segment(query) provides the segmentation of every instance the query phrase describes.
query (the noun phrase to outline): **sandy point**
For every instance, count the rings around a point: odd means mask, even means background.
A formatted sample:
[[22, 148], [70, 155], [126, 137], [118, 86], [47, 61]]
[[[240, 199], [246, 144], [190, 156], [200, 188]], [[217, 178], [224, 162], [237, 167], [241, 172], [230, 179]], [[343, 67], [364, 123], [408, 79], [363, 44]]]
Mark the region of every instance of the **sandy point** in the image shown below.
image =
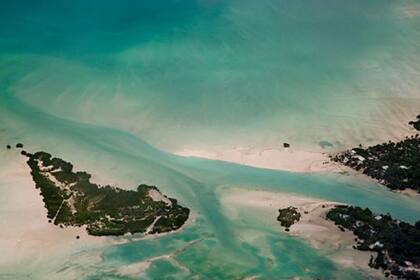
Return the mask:
[[324, 172], [328, 171], [339, 172], [343, 169], [341, 166], [331, 161], [328, 153], [324, 153], [317, 151], [300, 150], [292, 147], [288, 148], [267, 148], [262, 150], [246, 149], [238, 148], [218, 151], [194, 149], [182, 149], [174, 152], [174, 154], [185, 157], [196, 157], [214, 160], [218, 160], [240, 164], [254, 167], [287, 171], [294, 172]]

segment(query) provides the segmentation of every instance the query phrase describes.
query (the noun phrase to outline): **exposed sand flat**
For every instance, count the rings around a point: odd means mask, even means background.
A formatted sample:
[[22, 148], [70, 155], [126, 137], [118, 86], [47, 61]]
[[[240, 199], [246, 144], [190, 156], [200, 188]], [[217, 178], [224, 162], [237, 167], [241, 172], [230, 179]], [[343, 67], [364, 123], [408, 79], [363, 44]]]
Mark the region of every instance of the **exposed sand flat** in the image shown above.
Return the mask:
[[[380, 110], [373, 110], [368, 117], [357, 116], [335, 115], [330, 117], [343, 124], [341, 130], [325, 131], [311, 139], [312, 144], [290, 141], [290, 148], [284, 148], [277, 138], [265, 142], [257, 143], [253, 146], [244, 144], [236, 146], [222, 146], [218, 145], [180, 148], [172, 152], [177, 155], [187, 157], [198, 157], [215, 160], [219, 160], [257, 167], [295, 172], [306, 172], [339, 171], [348, 170], [340, 165], [329, 160], [329, 155], [341, 151], [355, 147], [362, 143], [364, 147], [390, 141], [399, 141], [418, 132], [407, 123], [415, 119], [418, 112], [419, 99], [415, 97], [409, 98], [390, 97], [382, 100]], [[330, 139], [332, 146], [324, 150], [314, 139]], [[364, 123], [362, 127], [359, 122]], [[416, 92], [411, 94], [415, 96]]]
[[[294, 172], [322, 172], [329, 171], [336, 172], [349, 171], [349, 168], [330, 160], [329, 155], [334, 154], [334, 150], [328, 153], [315, 150], [311, 151], [291, 147], [289, 148], [266, 148], [262, 149], [248, 148], [240, 148], [220, 150], [210, 149], [183, 149], [173, 152], [177, 155], [187, 157], [197, 157], [214, 160], [218, 160], [256, 167]], [[404, 132], [399, 138], [395, 136], [390, 136], [390, 140], [397, 141], [414, 133], [411, 129]], [[352, 147], [350, 146], [341, 150], [344, 150]]]
[[337, 171], [341, 169], [337, 164], [330, 162], [328, 155], [326, 153], [298, 150], [292, 148], [276, 149], [266, 149], [259, 152], [252, 151], [245, 149], [235, 149], [217, 152], [212, 152], [201, 150], [186, 149], [175, 152], [178, 155], [188, 157], [199, 157], [209, 159], [226, 161], [255, 167], [271, 169], [284, 170], [294, 172], [309, 172], [332, 171]]
[[[48, 255], [63, 252], [71, 253], [76, 251], [80, 248], [88, 246], [98, 246], [111, 245], [127, 242], [127, 238], [133, 240], [148, 238], [157, 238], [164, 235], [181, 231], [187, 226], [192, 224], [196, 218], [196, 214], [190, 212], [190, 217], [182, 227], [174, 231], [165, 233], [142, 236], [141, 234], [130, 236], [122, 236], [113, 238], [105, 237], [91, 236], [86, 232], [85, 227], [67, 227], [63, 228], [48, 222], [47, 212], [39, 189], [35, 189], [35, 184], [32, 180], [30, 173], [30, 169], [26, 163], [26, 157], [20, 156], [16, 150], [3, 151], [2, 159], [8, 160], [8, 165], [2, 165], [0, 172], [0, 190], [2, 194], [0, 198], [0, 247], [3, 251], [0, 255], [0, 267], [10, 262], [27, 258], [41, 258]], [[171, 203], [169, 199], [158, 191], [151, 190], [150, 194], [152, 199], [166, 201], [164, 202]], [[77, 235], [81, 239], [76, 239]]]
[[286, 232], [277, 221], [278, 209], [292, 206], [297, 207], [301, 215], [300, 221], [291, 226], [288, 234], [304, 239], [314, 247], [322, 251], [337, 263], [346, 267], [351, 267], [356, 268], [376, 277], [383, 278], [381, 272], [370, 268], [368, 264], [372, 252], [367, 252], [359, 251], [352, 248], [355, 237], [350, 231], [341, 232], [333, 222], [325, 219], [326, 212], [339, 203], [325, 200], [286, 193], [281, 193], [256, 190], [249, 190], [237, 189], [234, 191], [230, 191], [222, 198], [222, 202], [227, 212], [233, 213], [241, 208], [251, 209], [263, 218], [272, 220], [275, 228], [278, 224], [278, 230]]
[[[13, 149], [0, 152], [0, 190], [1, 194], [0, 199], [0, 278], [6, 275], [17, 275], [17, 267], [25, 266], [21, 273], [28, 274], [33, 274], [34, 279], [45, 279], [50, 277], [48, 273], [54, 270], [65, 269], [64, 275], [70, 279], [78, 279], [82, 277], [84, 268], [102, 262], [100, 252], [109, 246], [145, 238], [149, 239], [158, 238], [164, 235], [181, 231], [187, 226], [194, 222], [196, 216], [193, 212], [186, 223], [178, 230], [166, 233], [142, 236], [142, 235], [123, 236], [114, 238], [93, 236], [88, 235], [84, 227], [60, 227], [48, 222], [47, 212], [39, 189], [36, 189], [30, 174], [30, 169], [26, 163], [26, 157], [20, 156], [18, 150]], [[121, 268], [121, 274], [135, 274], [140, 271], [145, 271], [153, 261], [149, 260], [141, 264]], [[157, 191], [151, 195], [156, 199], [167, 199]], [[63, 262], [68, 265], [63, 267]]]
[[[62, 258], [89, 248], [94, 248], [98, 246], [102, 246], [108, 243], [106, 238], [89, 236], [84, 228], [71, 227], [61, 228], [51, 223], [48, 223], [47, 212], [38, 189], [36, 189], [31, 177], [29, 167], [26, 166], [25, 158], [17, 155], [16, 151], [11, 150], [2, 155], [2, 158], [9, 160], [7, 165], [2, 165], [0, 172], [0, 190], [2, 194], [0, 198], [0, 247], [2, 252], [0, 255], [0, 269], [1, 273], [14, 272], [13, 264], [25, 264], [28, 271], [38, 271], [37, 266], [47, 260], [53, 260], [58, 258]], [[80, 239], [75, 238], [80, 235]]]
[[397, 191], [397, 192], [402, 194], [408, 197], [417, 199], [420, 198], [420, 193], [419, 193], [416, 191], [412, 189], [404, 189], [406, 190]]

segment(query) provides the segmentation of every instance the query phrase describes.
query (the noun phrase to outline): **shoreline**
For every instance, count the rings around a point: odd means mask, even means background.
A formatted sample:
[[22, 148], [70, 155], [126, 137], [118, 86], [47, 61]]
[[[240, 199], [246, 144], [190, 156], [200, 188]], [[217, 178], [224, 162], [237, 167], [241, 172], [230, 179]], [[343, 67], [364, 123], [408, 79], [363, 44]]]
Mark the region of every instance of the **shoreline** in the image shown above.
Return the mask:
[[[29, 271], [35, 272], [39, 270], [37, 265], [45, 265], [45, 260], [58, 260], [79, 252], [83, 252], [88, 248], [94, 249], [109, 244], [105, 238], [96, 238], [88, 234], [84, 227], [74, 227], [60, 228], [60, 227], [48, 222], [47, 211], [42, 200], [39, 189], [36, 189], [31, 177], [30, 172], [26, 165], [26, 161], [20, 155], [12, 154], [4, 157], [9, 160], [8, 166], [0, 171], [0, 189], [5, 198], [0, 209], [0, 224], [3, 225], [0, 235], [0, 246], [4, 252], [0, 257], [0, 269], [2, 273], [14, 272], [14, 266], [24, 263]], [[13, 204], [8, 203], [7, 201], [13, 201]], [[76, 238], [79, 235], [80, 239]]]
[[[302, 147], [298, 143], [296, 147], [293, 142], [282, 144], [272, 144], [269, 146], [259, 148], [255, 147], [240, 146], [228, 148], [217, 148], [213, 147], [205, 148], [185, 148], [185, 147], [170, 151], [172, 154], [183, 157], [192, 157], [224, 161], [244, 165], [261, 168], [294, 172], [345, 172], [349, 170], [345, 165], [335, 162], [330, 159], [331, 156], [343, 151], [354, 148], [361, 144], [365, 147], [383, 143], [390, 141], [396, 142], [401, 141], [419, 132], [408, 123], [416, 119], [416, 114], [411, 116], [405, 113], [396, 114], [391, 119], [383, 120], [384, 124], [394, 128], [387, 133], [382, 135], [375, 140], [368, 135], [364, 135], [357, 141], [336, 142], [333, 146], [325, 148], [320, 146], [315, 145]], [[384, 104], [386, 108], [390, 104]], [[348, 138], [352, 138], [351, 133]], [[289, 145], [286, 148], [285, 144]], [[338, 146], [334, 145], [338, 143]]]
[[[0, 275], [14, 274], [17, 266], [25, 264], [25, 273], [36, 273], [41, 270], [39, 266], [61, 264], [72, 255], [84, 255], [87, 250], [93, 250], [94, 254], [90, 259], [95, 262], [100, 261], [100, 256], [95, 253], [114, 245], [125, 243], [139, 239], [155, 239], [166, 235], [179, 233], [192, 224], [197, 218], [197, 214], [193, 212], [184, 224], [178, 229], [168, 232], [152, 234], [119, 236], [97, 236], [89, 235], [85, 226], [68, 226], [63, 228], [48, 221], [47, 213], [40, 190], [36, 188], [31, 176], [31, 171], [26, 162], [26, 158], [14, 152], [0, 152], [7, 164], [0, 172], [0, 186], [3, 196], [0, 200], [0, 226], [2, 230], [0, 234], [0, 247], [4, 251], [0, 258]], [[7, 202], [14, 201], [13, 205]]]
[[[176, 150], [173, 154], [183, 157], [202, 158], [212, 160], [218, 160], [252, 167], [276, 170], [301, 173], [330, 172], [354, 177], [368, 183], [374, 183], [391, 191], [411, 198], [420, 199], [420, 193], [410, 189], [400, 190], [392, 190], [378, 180], [360, 171], [357, 171], [340, 162], [335, 161], [331, 158], [343, 151], [354, 149], [356, 145], [350, 148], [342, 147], [338, 150], [335, 148], [328, 151], [298, 149], [285, 143], [283, 147], [258, 149], [254, 148], [235, 148], [223, 150], [189, 149], [185, 149]], [[366, 143], [366, 147], [382, 144], [388, 141], [399, 142], [420, 132], [410, 123], [415, 117], [410, 120], [404, 118], [400, 121], [399, 126], [400, 130], [398, 136], [394, 135], [390, 135], [387, 141], [372, 143]], [[394, 119], [392, 123], [397, 122]]]
[[[235, 213], [238, 208], [245, 208], [250, 209], [270, 219], [268, 222], [279, 232], [301, 239], [339, 265], [348, 268], [353, 268], [375, 278], [384, 278], [380, 270], [375, 270], [368, 265], [372, 252], [360, 251], [353, 248], [356, 236], [352, 232], [348, 231], [342, 232], [333, 222], [325, 218], [327, 211], [337, 205], [346, 205], [342, 203], [288, 193], [277, 192], [273, 192], [262, 190], [245, 190], [237, 188], [230, 191], [223, 200], [223, 205], [226, 205], [226, 209]], [[296, 207], [301, 216], [299, 221], [290, 226], [289, 232], [286, 231], [277, 220], [278, 210], [291, 206]]]
[[[314, 152], [299, 150], [294, 150], [290, 147], [282, 150], [269, 149], [264, 155], [248, 154], [243, 155], [239, 150], [233, 150], [224, 154], [211, 153], [204, 150], [179, 150], [173, 154], [184, 157], [201, 158], [212, 160], [217, 160], [259, 168], [271, 169], [276, 170], [299, 173], [311, 173], [324, 172], [340, 174], [344, 176], [350, 176], [365, 183], [369, 183], [376, 184], [392, 192], [416, 199], [420, 199], [420, 193], [410, 189], [402, 190], [392, 190], [388, 188], [375, 179], [359, 171], [353, 169], [338, 162], [332, 161], [329, 153]], [[277, 155], [282, 158], [276, 159]]]
[[185, 230], [196, 222], [198, 218], [198, 214], [194, 212], [190, 212], [190, 216], [189, 217], [183, 225], [179, 228], [178, 229], [166, 232], [158, 233], [141, 233], [127, 234], [120, 236], [109, 236], [104, 238], [110, 239], [109, 240], [109, 244], [112, 245], [118, 245], [125, 244], [129, 242], [133, 242], [143, 240], [151, 240], [160, 238], [165, 236], [179, 233]]
[[213, 152], [205, 150], [193, 149], [184, 149], [173, 152], [176, 155], [184, 157], [195, 157], [213, 160], [218, 160], [260, 168], [279, 170], [293, 172], [338, 172], [342, 171], [341, 165], [331, 161], [328, 153], [295, 149], [291, 147], [289, 148], [273, 148], [265, 149], [259, 152], [250, 152], [250, 150], [244, 149], [234, 149], [221, 152]]

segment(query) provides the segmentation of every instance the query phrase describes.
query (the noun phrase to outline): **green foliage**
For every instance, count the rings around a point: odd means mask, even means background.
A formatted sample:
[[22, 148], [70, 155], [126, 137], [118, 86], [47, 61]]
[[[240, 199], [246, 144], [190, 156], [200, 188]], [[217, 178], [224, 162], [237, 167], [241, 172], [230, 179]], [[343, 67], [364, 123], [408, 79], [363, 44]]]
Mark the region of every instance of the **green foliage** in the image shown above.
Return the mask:
[[416, 130], [420, 131], [420, 115], [417, 115], [417, 120], [415, 121], [410, 121], [409, 124], [413, 126]]
[[32, 177], [36, 185], [41, 191], [45, 205], [48, 211], [48, 218], [53, 219], [56, 225], [76, 226], [87, 225], [87, 232], [92, 235], [120, 235], [128, 233], [144, 232], [158, 219], [151, 230], [152, 233], [157, 233], [175, 230], [182, 226], [189, 217], [189, 209], [178, 205], [176, 199], [168, 199], [172, 202], [168, 205], [162, 201], [154, 201], [149, 195], [149, 191], [154, 190], [159, 191], [155, 186], [141, 185], [134, 191], [108, 186], [100, 186], [90, 182], [91, 175], [85, 172], [73, 172], [73, 165], [59, 158], [51, 158], [50, 154], [43, 152], [39, 152], [34, 154], [26, 153], [29, 158], [27, 162], [31, 169]]
[[[396, 190], [412, 189], [420, 192], [420, 139], [418, 134], [395, 143], [391, 142], [380, 144], [366, 148], [356, 148], [339, 154], [332, 159], [336, 161], [340, 162], [373, 178], [378, 180], [383, 184], [391, 189]], [[362, 161], [360, 156], [364, 158]]]
[[288, 228], [296, 222], [300, 220], [301, 215], [297, 210], [297, 208], [290, 206], [291, 207], [280, 209], [279, 210], [279, 214], [277, 218], [278, 221], [280, 222], [281, 226]]
[[67, 202], [63, 202], [59, 211], [58, 212], [54, 222], [56, 224], [60, 224], [71, 225], [73, 219], [72, 214], [72, 212], [68, 203]]
[[335, 222], [335, 224], [352, 231], [359, 239], [356, 248], [360, 250], [365, 250], [377, 252], [377, 257], [370, 260], [370, 266], [378, 269], [389, 270], [393, 275], [410, 279], [420, 279], [418, 278], [407, 278], [407, 275], [412, 276], [420, 277], [420, 273], [408, 272], [406, 262], [410, 262], [416, 266], [420, 266], [420, 220], [414, 225], [393, 219], [389, 214], [383, 215], [374, 215], [368, 208], [364, 208], [349, 206], [336, 206], [327, 213], [327, 218]]

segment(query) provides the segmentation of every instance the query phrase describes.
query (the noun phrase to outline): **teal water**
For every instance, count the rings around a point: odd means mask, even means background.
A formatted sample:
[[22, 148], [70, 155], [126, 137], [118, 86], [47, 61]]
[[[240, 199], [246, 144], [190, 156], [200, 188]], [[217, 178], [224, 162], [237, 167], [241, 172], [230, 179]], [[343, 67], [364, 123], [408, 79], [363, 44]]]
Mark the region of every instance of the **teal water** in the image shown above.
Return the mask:
[[130, 1], [123, 3], [116, 1], [74, 1], [42, 2], [20, 1], [2, 3], [0, 44], [3, 79], [9, 73], [14, 77], [13, 93], [36, 107], [55, 115], [70, 119], [124, 129], [165, 150], [174, 151], [184, 147], [195, 148], [244, 146], [273, 147], [287, 140], [297, 146], [311, 147], [324, 140], [339, 146], [384, 140], [401, 129], [401, 119], [408, 121], [416, 115], [420, 104], [418, 97], [419, 32], [418, 2], [385, 0], [355, 1], [313, 0], [304, 2], [279, 0], [189, 0], [185, 1], [162, 0], [158, 1]]
[[[239, 279], [256, 275], [264, 279], [288, 279], [293, 277], [331, 279], [366, 279], [362, 272], [338, 266], [324, 252], [316, 250], [304, 241], [289, 237], [277, 228], [260, 223], [259, 219], [242, 208], [238, 220], [224, 212], [222, 196], [232, 188], [288, 192], [365, 206], [411, 222], [420, 219], [420, 201], [390, 192], [379, 186], [339, 175], [293, 173], [248, 167], [225, 162], [179, 157], [169, 153], [180, 148], [245, 145], [263, 147], [281, 143], [285, 139], [302, 146], [313, 146], [323, 139], [338, 145], [378, 140], [398, 129], [391, 120], [411, 117], [420, 106], [418, 77], [419, 71], [419, 4], [415, 1], [274, 1], [162, 0], [158, 1], [71, 1], [16, 1], [0, 5], [0, 145], [22, 141], [31, 150], [44, 150], [73, 162], [79, 168], [124, 186], [136, 186], [139, 182], [156, 184], [161, 190], [192, 209], [198, 220], [181, 232], [156, 238], [106, 246], [90, 252], [84, 247], [66, 260], [41, 265], [38, 269], [24, 262], [16, 264], [19, 269], [4, 276], [14, 279], [28, 275], [41, 279], [72, 279], [67, 272], [74, 271], [80, 279]], [[145, 274], [123, 275], [117, 269], [151, 259], [155, 260]], [[83, 261], [80, 255], [99, 256], [101, 261]], [[1, 165], [9, 164], [2, 155]]]
[[[48, 150], [52, 153], [69, 159], [79, 165], [94, 166], [99, 174], [111, 171], [117, 180], [134, 186], [139, 182], [155, 183], [165, 192], [177, 198], [199, 215], [197, 222], [182, 232], [154, 240], [136, 241], [104, 248], [100, 265], [84, 268], [83, 273], [87, 279], [125, 279], [112, 269], [168, 254], [174, 254], [173, 260], [158, 259], [147, 272], [149, 279], [196, 279], [226, 279], [260, 274], [264, 279], [285, 279], [293, 276], [347, 279], [363, 279], [363, 276], [354, 271], [344, 270], [336, 266], [330, 259], [317, 252], [304, 242], [288, 237], [275, 228], [261, 226], [256, 217], [248, 216], [238, 220], [229, 219], [222, 210], [220, 203], [224, 192], [228, 190], [229, 186], [241, 187], [245, 189], [257, 187], [262, 190], [290, 192], [355, 204], [369, 207], [379, 212], [389, 212], [398, 217], [412, 222], [420, 218], [418, 201], [388, 191], [382, 187], [354, 182], [348, 177], [336, 175], [314, 174], [302, 174], [260, 169], [215, 161], [181, 158], [155, 149], [140, 139], [121, 131], [73, 122], [54, 117], [41, 112], [4, 93], [0, 99], [7, 107], [7, 116], [14, 120], [1, 127], [8, 133], [14, 131], [14, 136], [6, 139], [5, 143], [11, 141], [23, 141], [30, 150]], [[238, 237], [240, 234], [251, 235], [251, 242]], [[46, 273], [51, 277], [62, 277], [58, 271]], [[35, 272], [44, 275], [44, 270]], [[122, 166], [124, 170], [118, 170]]]

